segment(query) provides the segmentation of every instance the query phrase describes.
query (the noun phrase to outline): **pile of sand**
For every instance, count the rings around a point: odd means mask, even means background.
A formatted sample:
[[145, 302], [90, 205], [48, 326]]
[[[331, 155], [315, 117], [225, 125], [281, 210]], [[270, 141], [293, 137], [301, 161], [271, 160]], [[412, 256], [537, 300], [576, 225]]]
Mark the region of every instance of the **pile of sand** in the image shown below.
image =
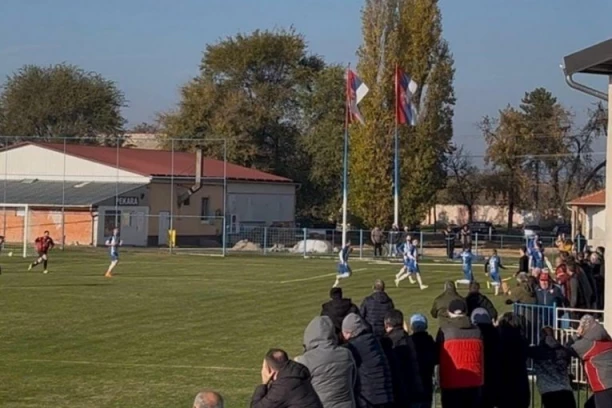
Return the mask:
[[262, 250], [260, 244], [251, 242], [246, 239], [244, 239], [239, 241], [233, 246], [232, 250], [237, 251], [260, 251]]

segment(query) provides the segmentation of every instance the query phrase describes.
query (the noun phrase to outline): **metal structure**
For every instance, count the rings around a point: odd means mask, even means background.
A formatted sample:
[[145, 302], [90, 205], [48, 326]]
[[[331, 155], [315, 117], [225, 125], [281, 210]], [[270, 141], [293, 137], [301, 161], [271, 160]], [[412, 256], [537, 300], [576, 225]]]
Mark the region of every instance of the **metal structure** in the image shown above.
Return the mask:
[[[612, 135], [612, 38], [573, 53], [564, 57], [564, 65], [563, 69], [567, 84], [574, 89], [594, 97], [608, 102], [608, 135]], [[607, 92], [602, 92], [574, 81], [573, 74], [603, 75], [608, 77], [608, 87]], [[608, 140], [606, 151], [607, 166], [605, 175], [606, 185], [606, 203], [612, 203], [612, 163], [612, 144]], [[612, 211], [606, 210], [605, 233], [606, 243], [612, 242]], [[612, 310], [612, 279], [607, 279], [605, 286], [606, 299], [605, 310]], [[604, 323], [607, 330], [612, 330], [612, 313], [606, 313]], [[609, 247], [605, 254], [605, 262], [610, 265], [612, 261], [612, 252]]]

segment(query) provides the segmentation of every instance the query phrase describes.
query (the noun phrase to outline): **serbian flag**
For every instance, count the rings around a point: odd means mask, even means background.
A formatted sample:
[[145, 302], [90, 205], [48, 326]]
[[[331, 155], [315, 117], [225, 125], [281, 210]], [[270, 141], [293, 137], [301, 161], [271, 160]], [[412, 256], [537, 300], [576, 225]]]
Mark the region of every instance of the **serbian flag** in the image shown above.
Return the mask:
[[347, 98], [348, 118], [348, 122], [358, 121], [362, 124], [365, 123], [364, 119], [357, 106], [367, 93], [368, 93], [369, 89], [351, 69], [348, 69], [347, 74]]
[[416, 124], [417, 114], [414, 97], [415, 92], [418, 88], [418, 84], [408, 75], [402, 71], [399, 67], [396, 67], [395, 81], [396, 99], [396, 119], [398, 124], [409, 124], [413, 126]]

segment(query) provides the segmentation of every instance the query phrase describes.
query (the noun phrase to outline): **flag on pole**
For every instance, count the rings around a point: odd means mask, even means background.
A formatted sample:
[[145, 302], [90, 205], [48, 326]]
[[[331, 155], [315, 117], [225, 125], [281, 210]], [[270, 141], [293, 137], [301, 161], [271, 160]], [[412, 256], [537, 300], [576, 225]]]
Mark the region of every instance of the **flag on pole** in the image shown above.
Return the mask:
[[356, 74], [350, 69], [347, 70], [347, 91], [348, 123], [355, 121], [357, 121], [363, 124], [365, 123], [364, 119], [359, 110], [358, 105], [363, 98], [368, 93], [369, 89]]
[[396, 103], [396, 119], [398, 124], [409, 124], [413, 126], [416, 124], [417, 116], [417, 112], [414, 99], [414, 95], [418, 88], [418, 84], [408, 75], [398, 67], [396, 67], [395, 79]]

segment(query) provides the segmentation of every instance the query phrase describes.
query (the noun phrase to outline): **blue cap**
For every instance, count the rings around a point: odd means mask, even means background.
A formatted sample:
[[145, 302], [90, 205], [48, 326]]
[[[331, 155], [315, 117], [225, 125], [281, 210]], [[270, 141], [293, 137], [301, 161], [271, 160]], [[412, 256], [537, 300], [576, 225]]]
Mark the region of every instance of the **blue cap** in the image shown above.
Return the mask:
[[411, 316], [410, 321], [410, 325], [413, 331], [417, 332], [420, 331], [426, 331], [428, 327], [428, 322], [426, 317], [422, 314], [415, 314]]

